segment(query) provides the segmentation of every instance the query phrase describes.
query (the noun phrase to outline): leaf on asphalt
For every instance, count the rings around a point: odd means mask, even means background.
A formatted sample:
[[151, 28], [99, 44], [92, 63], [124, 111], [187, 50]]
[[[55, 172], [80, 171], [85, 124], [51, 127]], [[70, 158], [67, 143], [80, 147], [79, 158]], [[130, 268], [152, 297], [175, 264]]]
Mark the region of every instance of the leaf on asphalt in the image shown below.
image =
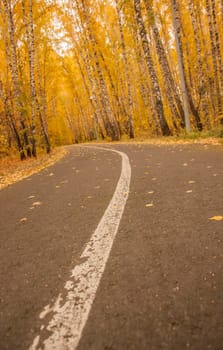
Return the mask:
[[211, 220], [219, 221], [223, 220], [223, 216], [214, 216], [208, 219]]
[[186, 193], [192, 193], [194, 191], [190, 190], [187, 190]]
[[43, 203], [39, 201], [38, 201], [31, 204], [34, 206], [39, 206]]
[[149, 191], [148, 194], [153, 194], [155, 192], [153, 191]]
[[197, 182], [193, 180], [191, 180], [187, 182], [190, 184], [193, 184]]
[[26, 222], [28, 220], [25, 216], [24, 218], [22, 218], [21, 217], [20, 222]]
[[50, 177], [55, 175], [53, 174], [55, 173], [51, 173], [47, 176], [51, 176]]
[[144, 206], [147, 207], [153, 207], [155, 205], [152, 203], [148, 203]]
[[60, 188], [60, 186], [58, 185], [54, 186], [57, 188]]
[[92, 196], [87, 196], [88, 199], [92, 199], [94, 197]]
[[64, 180], [59, 183], [64, 184], [68, 183], [68, 180]]
[[174, 293], [175, 292], [178, 292], [180, 290], [179, 286], [177, 286], [173, 288]]
[[35, 209], [33, 206], [28, 209], [32, 210]]
[[186, 163], [184, 163], [183, 166], [185, 166], [185, 167], [189, 165]]
[[35, 197], [35, 195], [31, 195], [27, 198], [30, 199], [36, 198]]

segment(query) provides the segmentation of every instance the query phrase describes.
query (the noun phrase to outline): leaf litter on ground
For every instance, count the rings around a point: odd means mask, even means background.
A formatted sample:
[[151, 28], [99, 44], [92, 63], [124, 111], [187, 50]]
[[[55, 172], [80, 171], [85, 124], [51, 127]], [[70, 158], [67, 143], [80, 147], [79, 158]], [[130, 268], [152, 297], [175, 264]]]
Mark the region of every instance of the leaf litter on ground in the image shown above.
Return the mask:
[[[0, 190], [10, 185], [23, 179], [27, 178], [35, 173], [39, 172], [40, 170], [44, 169], [53, 164], [65, 156], [66, 152], [65, 148], [62, 147], [53, 149], [50, 155], [41, 155], [37, 158], [28, 159], [21, 162], [18, 158], [14, 159], [6, 158], [0, 160]], [[48, 176], [53, 176], [51, 172]]]

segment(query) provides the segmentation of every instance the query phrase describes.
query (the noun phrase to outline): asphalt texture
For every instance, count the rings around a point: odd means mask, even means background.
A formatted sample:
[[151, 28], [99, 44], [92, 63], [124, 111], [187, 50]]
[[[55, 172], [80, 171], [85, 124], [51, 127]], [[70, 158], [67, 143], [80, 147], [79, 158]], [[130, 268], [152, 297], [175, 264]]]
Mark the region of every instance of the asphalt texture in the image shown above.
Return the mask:
[[[116, 149], [126, 153], [131, 161], [132, 173], [130, 193], [115, 242], [79, 345], [77, 350], [179, 350], [183, 349], [204, 350], [223, 350], [223, 221], [209, 220], [215, 216], [223, 216], [223, 150], [221, 146], [183, 145], [125, 145], [111, 145]], [[69, 278], [70, 271], [78, 260], [110, 201], [120, 175], [121, 159], [117, 154], [80, 146], [70, 146], [66, 156], [61, 161], [37, 174], [0, 191], [0, 350], [27, 350], [38, 333], [41, 322], [39, 316], [45, 305], [53, 303]]]

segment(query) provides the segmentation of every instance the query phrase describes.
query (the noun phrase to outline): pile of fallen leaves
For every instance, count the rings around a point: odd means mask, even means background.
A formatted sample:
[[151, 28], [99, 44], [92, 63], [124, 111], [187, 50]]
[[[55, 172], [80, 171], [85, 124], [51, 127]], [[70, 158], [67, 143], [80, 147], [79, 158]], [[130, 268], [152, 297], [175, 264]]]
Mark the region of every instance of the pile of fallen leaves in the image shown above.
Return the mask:
[[39, 156], [35, 159], [33, 158], [21, 161], [17, 158], [12, 158], [8, 157], [0, 159], [0, 189], [1, 189], [7, 186], [25, 178], [53, 164], [64, 156], [66, 152], [64, 148], [60, 147], [61, 148], [56, 148], [48, 155], [44, 154]]

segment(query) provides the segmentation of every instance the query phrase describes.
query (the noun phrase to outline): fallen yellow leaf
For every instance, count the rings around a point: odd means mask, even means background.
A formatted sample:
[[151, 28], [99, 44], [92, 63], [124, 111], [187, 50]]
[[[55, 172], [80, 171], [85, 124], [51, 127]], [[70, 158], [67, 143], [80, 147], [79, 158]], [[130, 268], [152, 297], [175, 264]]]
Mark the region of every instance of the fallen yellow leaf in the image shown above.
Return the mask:
[[39, 201], [32, 203], [32, 206], [38, 206], [42, 204], [40, 201]]
[[21, 217], [20, 222], [24, 222], [28, 220], [25, 216], [24, 218], [22, 218]]
[[223, 220], [223, 216], [214, 216], [211, 218], [208, 219], [211, 220], [219, 221]]
[[149, 203], [144, 206], [148, 207], [153, 207], [153, 203]]

